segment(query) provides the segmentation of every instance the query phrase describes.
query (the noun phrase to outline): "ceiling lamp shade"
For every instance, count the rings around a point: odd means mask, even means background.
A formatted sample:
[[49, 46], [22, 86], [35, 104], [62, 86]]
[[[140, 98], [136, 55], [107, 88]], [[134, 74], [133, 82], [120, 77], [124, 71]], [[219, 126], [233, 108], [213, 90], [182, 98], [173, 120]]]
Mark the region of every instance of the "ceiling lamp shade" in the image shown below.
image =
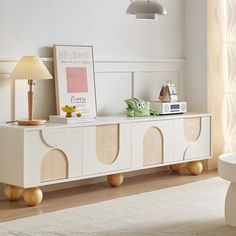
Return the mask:
[[139, 20], [156, 20], [156, 14], [136, 14], [136, 19]]
[[136, 19], [146, 19], [155, 20], [157, 15], [165, 15], [167, 14], [166, 10], [162, 4], [161, 5], [160, 0], [132, 0], [126, 12], [127, 14], [136, 15]]

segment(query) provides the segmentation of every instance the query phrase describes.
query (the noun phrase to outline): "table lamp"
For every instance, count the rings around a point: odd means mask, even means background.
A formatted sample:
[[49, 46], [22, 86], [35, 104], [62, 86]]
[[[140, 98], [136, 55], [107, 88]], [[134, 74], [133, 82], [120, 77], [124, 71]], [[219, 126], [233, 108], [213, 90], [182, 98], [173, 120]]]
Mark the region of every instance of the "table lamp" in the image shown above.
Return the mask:
[[28, 94], [28, 120], [17, 120], [18, 125], [42, 125], [47, 121], [45, 120], [37, 120], [32, 118], [33, 108], [33, 88], [32, 90], [34, 80], [40, 80], [51, 79], [53, 78], [46, 67], [43, 63], [38, 56], [23, 56], [16, 66], [11, 75], [11, 78], [17, 80], [15, 79], [24, 80], [28, 80], [29, 89]]

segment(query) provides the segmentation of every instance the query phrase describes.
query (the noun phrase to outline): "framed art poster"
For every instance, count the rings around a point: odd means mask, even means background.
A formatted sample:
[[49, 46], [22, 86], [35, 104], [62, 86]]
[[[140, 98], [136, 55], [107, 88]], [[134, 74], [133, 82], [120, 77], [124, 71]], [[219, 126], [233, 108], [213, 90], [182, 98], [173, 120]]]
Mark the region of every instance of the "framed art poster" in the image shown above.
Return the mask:
[[58, 116], [63, 114], [61, 108], [67, 105], [70, 106], [75, 106], [84, 118], [96, 118], [96, 103], [95, 84], [94, 69], [93, 50], [92, 46], [78, 46], [58, 45], [54, 45], [54, 58], [55, 80], [55, 86], [56, 98], [57, 112]]

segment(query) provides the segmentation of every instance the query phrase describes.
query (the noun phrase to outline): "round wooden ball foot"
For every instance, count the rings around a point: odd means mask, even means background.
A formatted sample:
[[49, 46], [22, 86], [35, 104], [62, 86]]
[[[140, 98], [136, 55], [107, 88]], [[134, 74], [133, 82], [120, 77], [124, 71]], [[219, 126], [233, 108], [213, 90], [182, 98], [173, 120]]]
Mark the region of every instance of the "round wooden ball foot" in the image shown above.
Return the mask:
[[198, 175], [202, 173], [203, 169], [203, 165], [201, 161], [193, 161], [195, 162], [190, 162], [188, 165], [188, 169], [191, 174], [194, 175]]
[[23, 192], [22, 188], [10, 185], [4, 185], [4, 194], [7, 198], [8, 199], [11, 201], [15, 201], [19, 200], [22, 196]]
[[24, 201], [30, 206], [34, 206], [40, 203], [41, 203], [41, 202], [43, 198], [43, 194], [41, 189], [37, 187], [32, 187], [34, 188], [29, 188], [24, 190], [23, 197]]
[[107, 182], [113, 187], [118, 187], [123, 183], [124, 179], [123, 174], [119, 173], [121, 174], [115, 174], [107, 176]]
[[183, 166], [182, 164], [174, 164], [172, 165], [171, 165], [168, 167], [172, 170], [170, 171], [176, 172], [180, 172], [182, 170]]

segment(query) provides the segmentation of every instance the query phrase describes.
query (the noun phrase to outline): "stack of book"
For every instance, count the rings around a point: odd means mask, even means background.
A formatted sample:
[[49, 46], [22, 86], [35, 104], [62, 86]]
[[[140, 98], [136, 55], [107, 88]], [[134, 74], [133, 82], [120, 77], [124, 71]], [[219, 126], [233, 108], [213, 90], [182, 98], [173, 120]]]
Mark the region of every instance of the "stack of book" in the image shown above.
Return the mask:
[[50, 121], [55, 122], [69, 124], [87, 122], [92, 122], [96, 120], [96, 117], [73, 117], [69, 118], [58, 115], [50, 115], [49, 118]]

